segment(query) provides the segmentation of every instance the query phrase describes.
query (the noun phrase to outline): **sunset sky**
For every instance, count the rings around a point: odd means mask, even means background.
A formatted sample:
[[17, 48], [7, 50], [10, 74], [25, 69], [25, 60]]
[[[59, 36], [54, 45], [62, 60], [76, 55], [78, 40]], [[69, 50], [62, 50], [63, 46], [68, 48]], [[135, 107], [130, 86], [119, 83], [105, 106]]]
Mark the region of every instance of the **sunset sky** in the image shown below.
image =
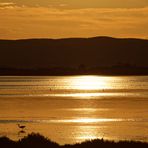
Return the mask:
[[8, 39], [31, 38], [48, 38], [83, 37], [102, 36], [123, 37], [148, 38], [148, 0], [0, 0], [0, 39]]

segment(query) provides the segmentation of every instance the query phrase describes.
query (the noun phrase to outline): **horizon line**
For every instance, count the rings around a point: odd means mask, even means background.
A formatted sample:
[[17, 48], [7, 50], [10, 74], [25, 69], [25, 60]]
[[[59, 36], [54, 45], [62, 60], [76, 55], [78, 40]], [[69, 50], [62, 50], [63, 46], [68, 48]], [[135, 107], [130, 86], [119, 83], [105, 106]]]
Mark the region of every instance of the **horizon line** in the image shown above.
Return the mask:
[[118, 39], [128, 39], [143, 40], [148, 40], [148, 38], [144, 38], [132, 37], [119, 37], [107, 36], [103, 35], [105, 36], [97, 36], [83, 37], [65, 37], [61, 38], [63, 37], [55, 38], [49, 38], [51, 37], [47, 38], [42, 37], [32, 38], [24, 38], [10, 39], [1, 39], [0, 37], [0, 40], [12, 41], [27, 40], [54, 40], [69, 39], [88, 39], [99, 38], [103, 38]]

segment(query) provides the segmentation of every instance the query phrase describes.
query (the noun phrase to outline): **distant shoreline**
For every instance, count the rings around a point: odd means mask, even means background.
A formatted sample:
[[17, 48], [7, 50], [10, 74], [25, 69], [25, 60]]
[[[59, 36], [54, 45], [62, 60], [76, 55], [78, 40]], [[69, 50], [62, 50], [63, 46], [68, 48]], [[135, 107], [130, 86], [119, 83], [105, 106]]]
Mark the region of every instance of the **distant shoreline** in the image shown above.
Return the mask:
[[72, 68], [54, 67], [46, 69], [40, 68], [42, 69], [29, 69], [5, 68], [0, 68], [0, 76], [63, 76], [80, 75], [96, 75], [113, 76], [147, 76], [148, 74], [148, 67], [143, 67], [125, 66], [115, 66], [111, 67], [106, 67], [88, 68], [83, 68], [85, 67], [79, 68]]
[[0, 75], [54, 75], [63, 75], [86, 74], [94, 74], [117, 75], [148, 75], [148, 62], [147, 58], [148, 52], [148, 40], [127, 38], [125, 39], [119, 38], [105, 37], [101, 37], [83, 38], [78, 38], [56, 39], [41, 39], [7, 40], [0, 40], [0, 48], [1, 52], [0, 57]]

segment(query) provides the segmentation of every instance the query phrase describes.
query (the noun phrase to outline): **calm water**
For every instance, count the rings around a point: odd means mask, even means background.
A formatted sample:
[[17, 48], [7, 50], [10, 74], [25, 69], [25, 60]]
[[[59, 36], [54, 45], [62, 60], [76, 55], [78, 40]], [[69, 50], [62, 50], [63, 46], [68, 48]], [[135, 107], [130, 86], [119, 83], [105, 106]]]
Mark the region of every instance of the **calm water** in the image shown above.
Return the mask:
[[[132, 77], [114, 77], [92, 76], [61, 76], [59, 77], [0, 77], [0, 136], [7, 136], [15, 140], [21, 138], [31, 132], [38, 132], [61, 144], [80, 142], [89, 139], [102, 138], [116, 140], [135, 140], [148, 141], [148, 76]], [[19, 123], [26, 126], [24, 133], [21, 133], [17, 125]]]

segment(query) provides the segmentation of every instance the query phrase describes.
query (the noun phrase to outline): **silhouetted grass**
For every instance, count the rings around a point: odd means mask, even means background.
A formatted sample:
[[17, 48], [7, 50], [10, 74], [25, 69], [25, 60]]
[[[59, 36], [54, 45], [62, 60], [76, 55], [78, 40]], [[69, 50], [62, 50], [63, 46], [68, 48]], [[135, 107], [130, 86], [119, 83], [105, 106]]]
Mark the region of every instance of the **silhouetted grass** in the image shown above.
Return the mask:
[[56, 143], [51, 141], [43, 136], [39, 134], [32, 133], [18, 141], [13, 141], [6, 137], [1, 137], [0, 140], [0, 148], [148, 148], [148, 143], [133, 141], [121, 141], [117, 142], [104, 140], [102, 139], [98, 139], [90, 141], [86, 141], [84, 142], [71, 145], [70, 144], [62, 145], [62, 146]]

